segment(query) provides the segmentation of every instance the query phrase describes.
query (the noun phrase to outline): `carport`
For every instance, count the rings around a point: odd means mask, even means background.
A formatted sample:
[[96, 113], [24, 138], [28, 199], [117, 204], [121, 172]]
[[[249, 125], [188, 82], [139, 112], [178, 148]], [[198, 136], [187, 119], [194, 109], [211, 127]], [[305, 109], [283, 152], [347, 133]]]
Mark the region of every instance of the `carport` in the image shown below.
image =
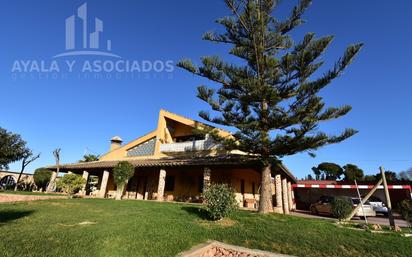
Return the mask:
[[[338, 196], [343, 196], [358, 197], [356, 185], [352, 184], [343, 184], [343, 182], [333, 181], [323, 181], [301, 180], [297, 184], [293, 184], [296, 206], [297, 209], [302, 210], [308, 210], [311, 203], [317, 202], [321, 195]], [[392, 205], [396, 210], [398, 203], [403, 200], [412, 198], [412, 191], [410, 185], [404, 185], [388, 184], [388, 186]], [[358, 184], [359, 191], [362, 196], [367, 194], [373, 187], [373, 184]], [[383, 186], [381, 185], [373, 195], [374, 196], [380, 198], [386, 205], [386, 201]]]

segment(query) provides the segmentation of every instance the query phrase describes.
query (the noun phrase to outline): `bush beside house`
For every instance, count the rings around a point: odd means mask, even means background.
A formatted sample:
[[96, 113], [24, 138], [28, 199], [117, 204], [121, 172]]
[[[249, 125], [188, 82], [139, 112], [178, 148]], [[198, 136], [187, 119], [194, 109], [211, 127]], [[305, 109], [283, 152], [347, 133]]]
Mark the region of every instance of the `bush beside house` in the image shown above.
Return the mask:
[[85, 185], [86, 181], [82, 176], [75, 174], [65, 174], [61, 179], [57, 181], [57, 187], [62, 189], [63, 191], [64, 192], [68, 194], [71, 199], [73, 195], [76, 191], [80, 190], [84, 185]]
[[116, 196], [116, 200], [121, 200], [124, 190], [125, 186], [128, 182], [128, 181], [134, 174], [134, 166], [130, 163], [126, 161], [121, 161], [114, 167], [113, 172], [114, 181], [117, 187]]
[[399, 205], [399, 207], [402, 217], [408, 222], [411, 227], [412, 225], [412, 200], [403, 200]]
[[206, 203], [206, 207], [210, 217], [213, 220], [220, 220], [225, 217], [238, 208], [238, 206], [233, 188], [232, 188], [225, 184], [213, 184], [207, 189], [203, 195]]
[[37, 187], [38, 190], [45, 191], [46, 188], [49, 182], [52, 175], [52, 172], [49, 170], [44, 168], [40, 168], [35, 170], [33, 177], [34, 182]]

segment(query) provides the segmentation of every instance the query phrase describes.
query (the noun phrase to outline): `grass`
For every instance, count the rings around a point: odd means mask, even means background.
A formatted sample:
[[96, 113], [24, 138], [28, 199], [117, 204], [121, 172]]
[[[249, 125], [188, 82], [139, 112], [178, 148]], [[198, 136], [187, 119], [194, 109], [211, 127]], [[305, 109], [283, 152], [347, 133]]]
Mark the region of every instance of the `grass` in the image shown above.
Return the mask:
[[51, 200], [0, 204], [0, 256], [172, 256], [195, 245], [210, 239], [247, 247], [300, 256], [412, 256], [412, 238], [405, 238], [396, 233], [386, 234], [375, 234], [365, 231], [357, 231], [335, 226], [331, 221], [296, 217], [274, 214], [263, 216], [248, 211], [239, 211], [222, 222], [212, 222], [204, 219], [205, 213], [199, 206], [171, 203], [162, 203], [146, 201], [120, 201], [97, 199], [75, 199], [71, 200]]
[[43, 196], [64, 196], [64, 194], [58, 193], [47, 193], [41, 192], [23, 191], [11, 191], [5, 190], [7, 191], [1, 191], [0, 189], [0, 194], [8, 194], [25, 195]]

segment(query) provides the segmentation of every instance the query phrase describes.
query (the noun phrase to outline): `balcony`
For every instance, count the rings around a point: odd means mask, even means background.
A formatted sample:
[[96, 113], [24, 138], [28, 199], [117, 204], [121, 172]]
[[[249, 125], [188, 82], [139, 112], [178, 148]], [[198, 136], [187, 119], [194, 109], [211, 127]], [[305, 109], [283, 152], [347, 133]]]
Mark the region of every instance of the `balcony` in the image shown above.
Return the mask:
[[209, 150], [216, 146], [218, 146], [211, 140], [206, 140], [198, 140], [183, 142], [176, 143], [162, 144], [160, 146], [160, 151], [163, 152], [181, 152], [196, 151], [200, 151]]

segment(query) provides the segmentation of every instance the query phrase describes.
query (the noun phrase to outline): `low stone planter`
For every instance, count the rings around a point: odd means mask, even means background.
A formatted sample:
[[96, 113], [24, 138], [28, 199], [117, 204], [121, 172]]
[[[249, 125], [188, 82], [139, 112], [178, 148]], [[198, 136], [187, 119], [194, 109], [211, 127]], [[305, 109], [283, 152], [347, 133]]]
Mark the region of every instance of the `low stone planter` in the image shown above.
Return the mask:
[[291, 257], [293, 256], [280, 254], [254, 249], [251, 249], [222, 243], [217, 241], [209, 241], [205, 243], [195, 246], [189, 250], [181, 253], [176, 256], [181, 257], [221, 257], [225, 256], [230, 257]]

